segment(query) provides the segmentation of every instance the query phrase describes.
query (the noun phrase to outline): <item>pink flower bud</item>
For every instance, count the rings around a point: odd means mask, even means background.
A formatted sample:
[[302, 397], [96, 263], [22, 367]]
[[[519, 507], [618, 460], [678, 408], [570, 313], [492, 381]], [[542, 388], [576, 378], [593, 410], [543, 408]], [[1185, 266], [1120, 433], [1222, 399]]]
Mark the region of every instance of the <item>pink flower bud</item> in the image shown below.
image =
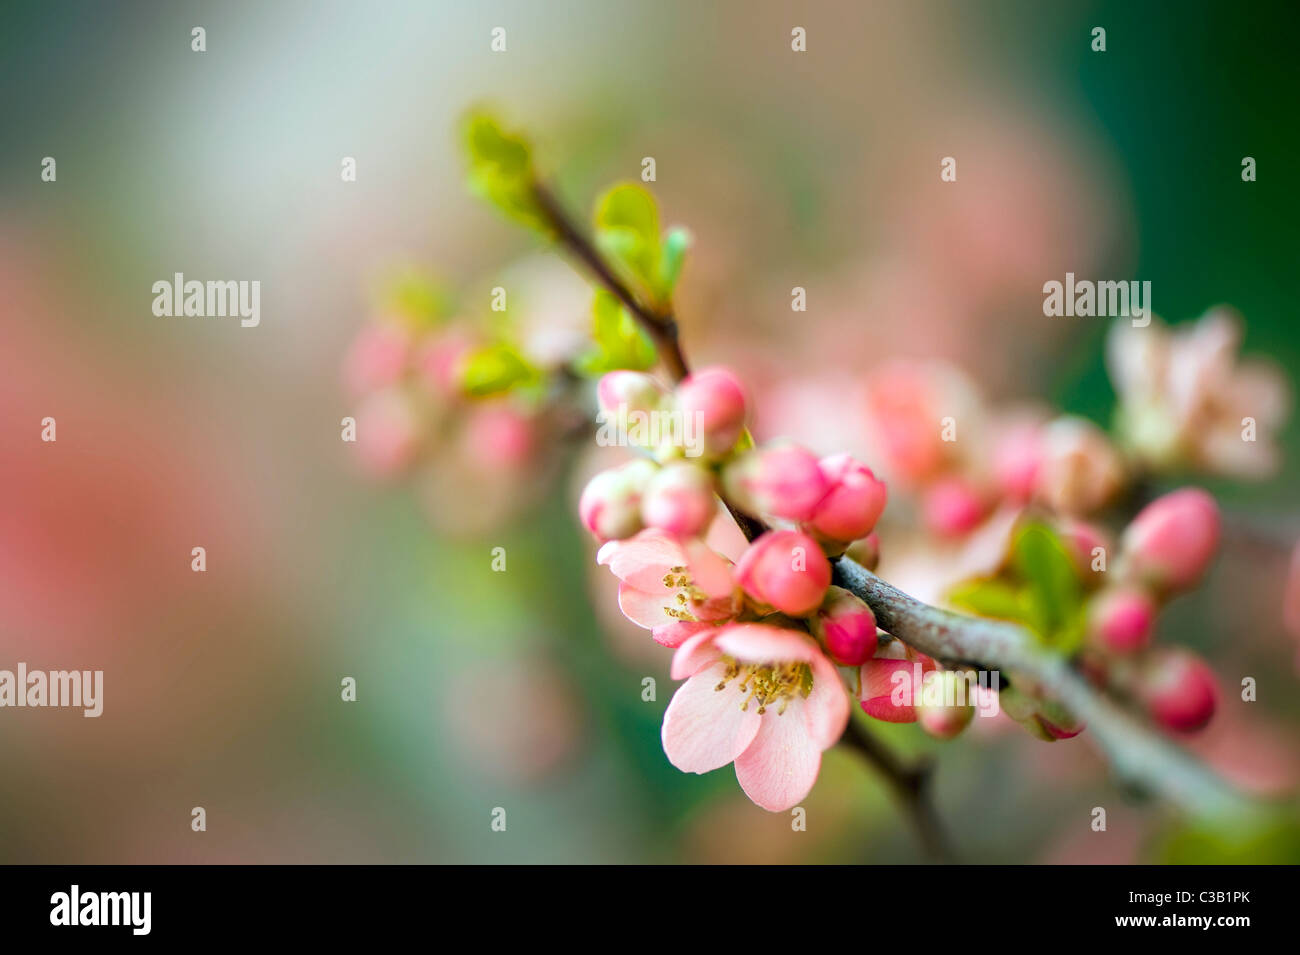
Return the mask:
[[363, 395], [395, 383], [404, 371], [410, 348], [409, 335], [402, 329], [394, 325], [377, 323], [364, 326], [348, 349], [344, 361], [343, 373], [346, 386], [353, 395]]
[[1056, 529], [1069, 550], [1084, 580], [1091, 579], [1107, 570], [1109, 557], [1112, 545], [1107, 533], [1098, 526], [1078, 520], [1066, 519], [1059, 523]]
[[763, 534], [752, 543], [742, 556], [736, 568], [736, 579], [747, 594], [760, 603], [771, 606], [791, 616], [803, 616], [811, 613], [820, 605], [831, 580], [830, 564], [817, 543], [805, 534], [788, 530], [774, 530]]
[[655, 464], [645, 459], [637, 459], [619, 467], [600, 472], [587, 483], [579, 502], [579, 515], [582, 522], [598, 540], [621, 540], [632, 536], [642, 529], [641, 500], [643, 491], [656, 470]]
[[1191, 732], [1204, 727], [1212, 717], [1217, 704], [1217, 686], [1212, 672], [1204, 661], [1190, 652], [1179, 650], [1168, 650], [1155, 655], [1144, 671], [1139, 686], [1139, 694], [1154, 720], [1169, 729], [1181, 732]]
[[876, 621], [870, 608], [859, 597], [844, 589], [832, 586], [812, 622], [813, 631], [837, 664], [848, 666], [859, 666], [874, 656], [877, 646]]
[[972, 721], [975, 711], [972, 684], [960, 672], [944, 670], [928, 673], [924, 679], [921, 694], [914, 707], [918, 723], [926, 733], [938, 739], [949, 740], [960, 734]]
[[793, 521], [808, 520], [828, 491], [828, 483], [820, 468], [817, 460], [810, 452], [794, 444], [779, 444], [748, 453], [730, 464], [724, 472], [723, 479], [728, 496], [745, 511], [755, 514], [768, 515]]
[[932, 533], [944, 537], [954, 537], [966, 534], [978, 525], [985, 512], [984, 504], [977, 490], [963, 478], [954, 477], [939, 481], [926, 490], [922, 503], [923, 519], [926, 526]]
[[819, 503], [805, 529], [827, 540], [847, 543], [864, 537], [872, 531], [885, 506], [887, 494], [884, 483], [876, 479], [872, 471], [845, 453], [821, 459], [818, 465], [830, 489]]
[[1165, 593], [1191, 589], [1207, 569], [1217, 547], [1220, 529], [1219, 511], [1213, 497], [1199, 488], [1184, 488], [1162, 496], [1145, 507], [1125, 530], [1121, 541], [1127, 569], [1135, 578]]
[[1089, 628], [1091, 637], [1098, 647], [1109, 652], [1121, 654], [1131, 653], [1146, 646], [1150, 641], [1157, 611], [1156, 602], [1144, 591], [1136, 587], [1121, 586], [1102, 591], [1093, 599], [1089, 608]]
[[421, 421], [416, 408], [408, 396], [398, 389], [388, 389], [373, 394], [366, 398], [356, 415], [356, 440], [359, 459], [364, 469], [377, 477], [391, 477], [406, 469], [415, 459], [420, 445]]
[[660, 529], [670, 534], [683, 537], [699, 536], [706, 531], [717, 509], [711, 477], [705, 470], [691, 463], [673, 462], [662, 468], [649, 481], [642, 496], [641, 504], [642, 518], [646, 526]]
[[738, 378], [728, 368], [712, 366], [694, 372], [681, 382], [676, 388], [676, 404], [678, 412], [685, 418], [695, 415], [703, 439], [705, 453], [711, 455], [724, 454], [734, 446], [745, 426], [747, 405], [745, 392]]
[[917, 721], [916, 706], [924, 682], [925, 674], [935, 669], [934, 661], [927, 657], [917, 659], [891, 659], [878, 657], [865, 661], [860, 670], [862, 708], [869, 716], [886, 722], [907, 723]]
[[459, 395], [462, 376], [461, 363], [474, 347], [474, 343], [468, 335], [458, 331], [440, 331], [429, 336], [419, 347], [413, 362], [419, 381], [434, 394], [446, 398]]
[[604, 374], [597, 386], [597, 399], [600, 411], [618, 421], [631, 412], [649, 412], [661, 409], [667, 397], [667, 392], [657, 380], [644, 373], [625, 370], [619, 370]]
[[996, 442], [993, 451], [993, 472], [998, 489], [1009, 499], [1018, 503], [1025, 503], [1033, 497], [1037, 484], [1043, 456], [1042, 426], [1033, 422], [1020, 422], [1010, 426]]
[[477, 406], [470, 412], [465, 424], [464, 447], [469, 457], [480, 466], [510, 470], [519, 468], [530, 460], [536, 444], [535, 427], [531, 419], [507, 403], [489, 403]]

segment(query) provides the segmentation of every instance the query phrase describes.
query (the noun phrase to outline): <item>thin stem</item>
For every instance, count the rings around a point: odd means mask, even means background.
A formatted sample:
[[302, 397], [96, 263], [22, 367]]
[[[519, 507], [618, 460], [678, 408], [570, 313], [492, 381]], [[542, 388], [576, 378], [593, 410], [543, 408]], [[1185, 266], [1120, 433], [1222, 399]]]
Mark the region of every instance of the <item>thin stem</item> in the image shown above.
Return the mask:
[[627, 286], [618, 277], [589, 240], [569, 217], [549, 190], [539, 183], [534, 185], [534, 197], [555, 233], [557, 240], [591, 271], [597, 280], [627, 308], [651, 337], [661, 358], [674, 381], [678, 382], [689, 374], [689, 368], [680, 345], [676, 320], [671, 312], [658, 312], [643, 305]]
[[886, 781], [893, 795], [917, 832], [925, 852], [934, 862], [952, 862], [955, 858], [945, 830], [931, 799], [931, 786], [933, 775], [933, 763], [928, 759], [921, 759], [909, 764], [905, 763], [858, 721], [851, 719], [840, 742], [861, 753]]

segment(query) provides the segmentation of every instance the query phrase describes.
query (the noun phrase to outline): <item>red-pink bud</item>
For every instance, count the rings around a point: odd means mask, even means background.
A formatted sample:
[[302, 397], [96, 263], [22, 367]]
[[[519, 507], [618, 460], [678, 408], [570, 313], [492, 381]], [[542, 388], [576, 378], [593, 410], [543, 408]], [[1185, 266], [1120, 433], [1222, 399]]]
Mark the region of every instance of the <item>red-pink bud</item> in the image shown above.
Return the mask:
[[387, 389], [373, 394], [366, 398], [356, 415], [356, 437], [359, 459], [364, 468], [376, 477], [390, 477], [406, 469], [414, 460], [420, 448], [421, 424], [419, 413], [410, 398], [399, 389]]
[[880, 559], [880, 544], [878, 534], [874, 532], [851, 544], [844, 554], [868, 570], [874, 570], [878, 567]]
[[993, 470], [996, 483], [1000, 491], [1012, 501], [1023, 503], [1033, 497], [1037, 486], [1043, 458], [1043, 438], [1041, 425], [1035, 422], [1020, 422], [1010, 426], [996, 442], [993, 451]]
[[975, 711], [973, 699], [973, 686], [964, 674], [955, 671], [943, 670], [929, 673], [924, 678], [921, 693], [914, 707], [919, 725], [928, 734], [938, 739], [949, 740], [961, 733], [972, 721]]
[[643, 491], [656, 470], [655, 464], [645, 459], [637, 459], [619, 467], [600, 472], [587, 483], [579, 502], [579, 515], [582, 522], [598, 540], [621, 540], [632, 536], [642, 529], [641, 512], [641, 499]]
[[1058, 524], [1056, 529], [1069, 550], [1084, 578], [1089, 579], [1107, 570], [1111, 542], [1106, 532], [1098, 526], [1078, 520], [1066, 519]]
[[832, 586], [812, 622], [813, 631], [836, 663], [847, 666], [858, 666], [873, 657], [877, 647], [876, 621], [870, 608], [858, 597], [845, 589]]
[[731, 463], [724, 471], [724, 483], [728, 496], [745, 511], [755, 514], [768, 515], [793, 521], [802, 521], [810, 518], [828, 490], [828, 483], [815, 457], [805, 449], [793, 444], [778, 444], [748, 453]]
[[430, 335], [419, 347], [413, 361], [418, 378], [433, 394], [443, 397], [451, 397], [459, 394], [463, 372], [461, 366], [464, 359], [473, 351], [474, 342], [466, 333], [449, 329]]
[[744, 553], [736, 567], [736, 579], [747, 594], [760, 603], [771, 606], [791, 616], [804, 616], [815, 610], [821, 603], [831, 580], [831, 566], [817, 543], [805, 534], [788, 530], [767, 531], [755, 540]]
[[720, 366], [712, 366], [695, 371], [676, 386], [676, 407], [681, 416], [696, 416], [704, 442], [705, 452], [710, 455], [720, 455], [730, 450], [736, 443], [746, 424], [747, 406], [745, 391], [737, 376], [728, 369]]
[[1217, 704], [1217, 688], [1213, 673], [1205, 662], [1190, 652], [1179, 650], [1167, 650], [1154, 655], [1142, 674], [1139, 685], [1139, 693], [1153, 719], [1167, 728], [1181, 732], [1191, 732], [1204, 727], [1212, 717]]
[[409, 335], [402, 328], [389, 324], [369, 324], [362, 328], [348, 349], [344, 361], [344, 377], [346, 385], [353, 395], [363, 395], [395, 383], [401, 376], [405, 368], [410, 349]]
[[1124, 654], [1133, 652], [1146, 646], [1150, 641], [1157, 611], [1155, 601], [1142, 589], [1129, 586], [1120, 586], [1102, 591], [1093, 598], [1089, 608], [1089, 630], [1092, 638], [1099, 648], [1113, 653]]
[[887, 494], [885, 484], [878, 480], [870, 469], [855, 460], [847, 453], [821, 459], [819, 466], [829, 488], [804, 528], [827, 540], [847, 543], [867, 536], [873, 529], [885, 506]]
[[716, 512], [716, 506], [711, 477], [705, 470], [693, 464], [679, 461], [667, 465], [658, 471], [649, 481], [642, 496], [641, 504], [642, 518], [646, 526], [657, 528], [674, 535], [685, 537], [701, 535], [706, 531]]
[[935, 669], [934, 661], [927, 657], [917, 659], [893, 659], [876, 657], [865, 662], [860, 670], [862, 708], [869, 716], [886, 722], [909, 723], [917, 719], [915, 706], [918, 701], [926, 673]]
[[928, 488], [925, 492], [922, 505], [924, 523], [931, 532], [941, 537], [952, 537], [964, 535], [974, 529], [979, 523], [986, 511], [979, 492], [967, 481], [957, 476], [939, 481]]
[[1208, 493], [1198, 488], [1184, 488], [1162, 496], [1145, 507], [1125, 530], [1121, 541], [1128, 571], [1137, 579], [1163, 592], [1177, 592], [1195, 586], [1213, 558], [1219, 540], [1220, 520], [1217, 504]]
[[487, 467], [505, 469], [519, 469], [531, 459], [536, 444], [535, 423], [527, 416], [506, 402], [476, 405], [465, 421], [464, 447], [468, 456], [477, 463]]

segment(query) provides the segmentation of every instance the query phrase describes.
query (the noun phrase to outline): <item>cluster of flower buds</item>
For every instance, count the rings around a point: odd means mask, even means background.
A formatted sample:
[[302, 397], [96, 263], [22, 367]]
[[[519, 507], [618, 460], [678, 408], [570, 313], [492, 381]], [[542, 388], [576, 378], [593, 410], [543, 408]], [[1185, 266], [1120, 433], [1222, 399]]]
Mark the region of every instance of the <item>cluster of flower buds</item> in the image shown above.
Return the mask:
[[[647, 375], [628, 371], [607, 373], [597, 387], [602, 422], [646, 455], [591, 478], [578, 502], [581, 521], [603, 544], [597, 558], [619, 578], [619, 608], [660, 643], [675, 649], [672, 676], [685, 680], [665, 714], [664, 747], [671, 761], [685, 771], [704, 772], [734, 762], [741, 785], [756, 803], [772, 810], [787, 808], [803, 798], [815, 779], [822, 751], [838, 739], [848, 719], [848, 690], [836, 667], [856, 668], [871, 663], [879, 643], [872, 609], [851, 592], [832, 585], [831, 560], [849, 549], [875, 552], [874, 529], [886, 502], [885, 487], [870, 470], [846, 454], [821, 459], [790, 443], [752, 449], [746, 432], [747, 400], [737, 377], [724, 368], [707, 368], [690, 375], [671, 392]], [[705, 545], [704, 537], [717, 511], [720, 495], [734, 508], [769, 525], [732, 563]]]
[[404, 478], [414, 481], [431, 519], [443, 529], [471, 532], [505, 519], [540, 493], [542, 482], [536, 480], [551, 424], [545, 414], [510, 395], [476, 396], [465, 387], [465, 368], [475, 352], [484, 347], [467, 325], [418, 320], [396, 311], [384, 314], [362, 327], [344, 356], [343, 377], [347, 392], [357, 403], [343, 429], [343, 440], [354, 443], [360, 468], [372, 477], [388, 480]]
[[1207, 665], [1189, 651], [1151, 647], [1157, 616], [1165, 600], [1197, 586], [1215, 554], [1221, 529], [1218, 507], [1209, 493], [1197, 488], [1183, 488], [1158, 498], [1142, 509], [1121, 535], [1118, 561], [1113, 571], [1099, 576], [1109, 579], [1090, 596], [1088, 607], [1089, 671], [1137, 698], [1160, 725], [1186, 732], [1203, 727], [1213, 715], [1216, 701], [1214, 681]]

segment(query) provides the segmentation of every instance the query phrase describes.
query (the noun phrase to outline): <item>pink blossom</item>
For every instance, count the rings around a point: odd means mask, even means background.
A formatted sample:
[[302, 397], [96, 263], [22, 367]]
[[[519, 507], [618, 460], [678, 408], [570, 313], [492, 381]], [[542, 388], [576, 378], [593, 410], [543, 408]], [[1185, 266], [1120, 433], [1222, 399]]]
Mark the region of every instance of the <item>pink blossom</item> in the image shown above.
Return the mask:
[[736, 566], [736, 581], [753, 599], [792, 616], [802, 616], [810, 613], [820, 605], [831, 582], [830, 564], [818, 544], [804, 533], [787, 530], [774, 530], [762, 534], [750, 545]]
[[1089, 608], [1089, 623], [1092, 637], [1101, 648], [1114, 653], [1131, 653], [1147, 645], [1151, 637], [1157, 611], [1155, 601], [1143, 590], [1132, 587], [1117, 587], [1103, 591], [1093, 598]]
[[647, 459], [636, 459], [623, 465], [600, 472], [591, 478], [585, 487], [579, 501], [579, 517], [585, 527], [600, 541], [629, 538], [642, 529], [641, 507], [643, 491], [656, 471], [655, 465]]
[[806, 449], [794, 444], [776, 444], [746, 454], [730, 464], [724, 472], [724, 484], [729, 498], [747, 512], [795, 521], [809, 520], [829, 489], [829, 484], [820, 467], [817, 459]]
[[915, 707], [921, 692], [925, 675], [936, 668], [933, 660], [922, 655], [919, 659], [878, 657], [865, 661], [860, 670], [861, 692], [861, 707], [868, 715], [885, 722], [908, 723], [916, 721], [917, 715]]
[[1155, 654], [1149, 662], [1142, 676], [1139, 693], [1153, 719], [1167, 728], [1181, 732], [1195, 731], [1206, 725], [1212, 717], [1217, 705], [1217, 688], [1213, 673], [1204, 661], [1188, 651], [1169, 650]]
[[736, 614], [735, 587], [729, 562], [698, 540], [677, 538], [657, 529], [649, 528], [627, 540], [606, 542], [598, 551], [597, 562], [608, 567], [619, 580], [619, 607], [628, 619], [651, 632], [656, 641], [668, 647], [677, 647], [690, 636], [732, 619]]
[[864, 537], [871, 533], [886, 504], [887, 493], [885, 485], [875, 477], [871, 470], [846, 453], [820, 459], [819, 466], [829, 488], [805, 526], [806, 530], [826, 540], [844, 544]]
[[1220, 530], [1219, 510], [1213, 498], [1204, 490], [1197, 488], [1183, 488], [1160, 497], [1143, 508], [1124, 531], [1121, 542], [1126, 571], [1136, 579], [1166, 592], [1182, 591], [1194, 587], [1212, 560], [1218, 545]]
[[869, 606], [850, 591], [837, 587], [831, 587], [823, 604], [812, 621], [814, 633], [823, 643], [832, 659], [842, 666], [858, 666], [873, 656], [877, 647], [877, 630], [875, 618]]
[[687, 681], [677, 690], [665, 713], [662, 732], [663, 747], [671, 763], [685, 772], [705, 773], [734, 762], [738, 783], [753, 802], [769, 811], [784, 811], [799, 803], [811, 789], [819, 772], [822, 752], [839, 741], [849, 718], [848, 699], [836, 669], [806, 634], [763, 624], [733, 624], [695, 634], [678, 647], [672, 663], [672, 677]]
[[1121, 489], [1126, 478], [1123, 462], [1106, 434], [1092, 422], [1074, 416], [1063, 416], [1053, 421], [1044, 429], [1042, 459], [1038, 473], [1038, 497], [1059, 514], [1082, 516], [1096, 512], [1112, 501]]
[[410, 339], [408, 333], [397, 325], [385, 323], [372, 323], [364, 326], [359, 332], [346, 353], [343, 371], [345, 384], [354, 396], [361, 396], [396, 383], [404, 372], [410, 351]]
[[691, 463], [679, 461], [667, 464], [650, 479], [642, 496], [641, 505], [642, 518], [647, 526], [659, 528], [671, 534], [683, 537], [699, 536], [707, 530], [716, 512], [716, 502], [711, 477], [705, 470]]
[[745, 391], [738, 378], [727, 368], [715, 366], [701, 369], [691, 374], [677, 386], [675, 399], [678, 412], [684, 416], [699, 416], [705, 452], [711, 455], [723, 454], [734, 446], [746, 424], [747, 406]]
[[979, 491], [971, 482], [958, 476], [940, 480], [925, 490], [922, 500], [923, 521], [930, 531], [940, 537], [957, 537], [969, 533], [981, 522], [986, 509]]
[[958, 450], [956, 441], [944, 441], [945, 418], [967, 429], [977, 426], [983, 412], [972, 388], [961, 373], [945, 364], [895, 361], [874, 372], [868, 381], [867, 420], [875, 448], [883, 456], [888, 476], [911, 486], [931, 480], [953, 464]]
[[409, 397], [399, 389], [387, 389], [371, 394], [361, 405], [356, 415], [356, 445], [360, 461], [365, 470], [378, 477], [393, 477], [413, 464], [420, 446], [421, 424], [419, 414]]

